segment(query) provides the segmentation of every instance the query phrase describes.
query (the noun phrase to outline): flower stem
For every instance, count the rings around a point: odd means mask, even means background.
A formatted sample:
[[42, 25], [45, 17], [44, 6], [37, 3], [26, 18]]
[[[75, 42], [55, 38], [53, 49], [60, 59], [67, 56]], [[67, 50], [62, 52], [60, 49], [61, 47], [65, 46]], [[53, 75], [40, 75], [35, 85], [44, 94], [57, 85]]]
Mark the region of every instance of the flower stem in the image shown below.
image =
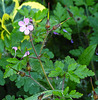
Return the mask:
[[31, 43], [34, 51], [37, 57], [38, 57], [37, 52], [36, 52], [32, 39], [33, 41], [32, 37], [32, 33], [29, 34]]
[[25, 76], [30, 78], [41, 87], [45, 90], [48, 90], [38, 82], [32, 77], [30, 76], [32, 75], [25, 75]]
[[[37, 59], [38, 59], [40, 64], [45, 77], [48, 83], [53, 90], [54, 90], [54, 89], [49, 80], [47, 76], [44, 68], [42, 63], [40, 59], [40, 55], [39, 57], [35, 49], [32, 39], [32, 34], [30, 32], [30, 36], [29, 34], [30, 38], [30, 40], [34, 51], [37, 57]], [[45, 38], [43, 44], [44, 45], [46, 39]], [[51, 31], [48, 31], [47, 34], [48, 36], [48, 33]], [[43, 46], [42, 47], [43, 50]], [[47, 39], [47, 36], [46, 37]]]
[[39, 55], [40, 54], [41, 54], [42, 51], [45, 43], [48, 35], [53, 29], [49, 30], [48, 32], [48, 29], [46, 35], [43, 42], [41, 47]]
[[49, 80], [47, 76], [42, 63], [39, 57], [38, 61], [39, 60], [42, 70], [48, 83], [52, 89], [53, 91], [54, 89]]

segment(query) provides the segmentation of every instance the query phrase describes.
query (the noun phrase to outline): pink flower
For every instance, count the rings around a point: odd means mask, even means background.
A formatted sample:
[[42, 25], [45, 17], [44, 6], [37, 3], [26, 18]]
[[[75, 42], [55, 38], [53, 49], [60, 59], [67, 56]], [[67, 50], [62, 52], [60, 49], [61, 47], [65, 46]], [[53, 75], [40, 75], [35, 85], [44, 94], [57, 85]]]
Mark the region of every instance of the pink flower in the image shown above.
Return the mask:
[[13, 57], [16, 57], [16, 52], [18, 48], [17, 47], [13, 47], [11, 48], [15, 50], [15, 56]]
[[18, 48], [17, 47], [13, 47], [11, 48], [15, 50], [15, 52], [16, 52]]
[[24, 55], [23, 57], [25, 57], [30, 54], [28, 50]]
[[23, 21], [19, 21], [18, 24], [20, 27], [19, 31], [20, 30], [22, 33], [23, 31], [25, 35], [28, 35], [30, 32], [31, 31], [34, 29], [33, 25], [29, 23], [29, 18], [24, 18], [24, 20]]

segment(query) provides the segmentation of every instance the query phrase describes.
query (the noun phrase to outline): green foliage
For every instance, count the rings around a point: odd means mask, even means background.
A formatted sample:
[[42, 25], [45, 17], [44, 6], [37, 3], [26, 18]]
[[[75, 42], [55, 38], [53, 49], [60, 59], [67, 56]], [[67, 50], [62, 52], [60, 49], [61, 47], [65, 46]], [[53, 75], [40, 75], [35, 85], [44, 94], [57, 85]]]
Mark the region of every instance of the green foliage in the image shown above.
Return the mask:
[[2, 39], [0, 39], [0, 53], [4, 52], [4, 41], [3, 43]]
[[[47, 8], [42, 9], [42, 5], [35, 6], [39, 3], [33, 2], [33, 5], [30, 5], [31, 2], [27, 2], [28, 0], [24, 0], [26, 2], [21, 1], [15, 0], [1, 0], [0, 3], [0, 61], [0, 93], [4, 90], [3, 96], [0, 95], [0, 99], [5, 100], [36, 100], [40, 99], [67, 100], [79, 99], [80, 100], [90, 100], [92, 97], [87, 95], [92, 91], [91, 85], [86, 77], [97, 75], [94, 77], [97, 78], [98, 76], [97, 72], [98, 72], [97, 66], [98, 58], [97, 53], [98, 55], [98, 46], [97, 48], [98, 40], [98, 12], [98, 5], [96, 0], [56, 0], [50, 1], [50, 7], [49, 12]], [[18, 22], [23, 20], [25, 15], [25, 18], [33, 19], [34, 30], [32, 32], [32, 39], [31, 41], [29, 35], [24, 36], [24, 33], [19, 31], [19, 27]], [[48, 31], [52, 29], [54, 25], [61, 23], [67, 19], [69, 19], [61, 25], [57, 30]], [[46, 22], [48, 13], [50, 14], [49, 15], [50, 28], [47, 30], [45, 27]], [[94, 89], [97, 95], [98, 93], [97, 80], [94, 85]], [[25, 57], [24, 56], [27, 50], [31, 54]], [[48, 1], [34, 0], [40, 2], [44, 4]], [[28, 72], [27, 70], [28, 65], [32, 69]], [[16, 51], [11, 47], [17, 47], [18, 49]], [[69, 39], [74, 41], [74, 43], [70, 43]], [[71, 58], [70, 56], [67, 56], [71, 54], [75, 58]], [[47, 36], [46, 40], [44, 40], [48, 32], [49, 32], [48, 36]], [[45, 89], [45, 90], [39, 85], [40, 83]], [[54, 90], [51, 90], [51, 85], [53, 86]], [[53, 34], [53, 32], [57, 32], [57, 35]], [[91, 67], [95, 71], [92, 73]], [[43, 45], [43, 49], [41, 52], [42, 44]], [[93, 84], [96, 79], [93, 79]], [[65, 28], [66, 32], [63, 32]], [[82, 91], [80, 93], [76, 91]], [[93, 63], [90, 64], [91, 60]], [[38, 54], [35, 54], [35, 50], [36, 52]], [[23, 71], [23, 75], [21, 75], [22, 73]], [[44, 45], [43, 41], [45, 42]], [[33, 43], [30, 42], [33, 41]], [[34, 48], [33, 46], [34, 43]]]
[[55, 64], [55, 68], [56, 66], [55, 71], [51, 71], [51, 73], [47, 76], [52, 77], [56, 77], [60, 75], [62, 76], [64, 73], [63, 69], [64, 65], [61, 61], [56, 61]]
[[78, 61], [80, 64], [89, 65], [90, 62], [93, 56], [97, 45], [95, 44], [96, 45], [91, 45], [84, 50], [84, 51], [80, 56], [78, 60]]
[[15, 96], [13, 95], [14, 96], [8, 95], [6, 97], [1, 100], [24, 100], [21, 98], [15, 99]]
[[[20, 61], [17, 59], [16, 58], [10, 58], [6, 60], [12, 64], [9, 64], [6, 66], [5, 73], [4, 73], [4, 78], [10, 77], [11, 75], [16, 74], [16, 71], [15, 70], [17, 70], [17, 72], [26, 66], [26, 63], [25, 60], [22, 60]], [[15, 70], [12, 69], [11, 68], [14, 68]], [[10, 68], [10, 67], [12, 67]]]
[[76, 92], [76, 90], [69, 91], [71, 92], [69, 93], [68, 94], [69, 90], [69, 87], [66, 87], [64, 91], [63, 90], [63, 94], [61, 91], [53, 91], [53, 94], [59, 97], [61, 97], [61, 99], [59, 100], [62, 100], [63, 97], [63, 100], [67, 98], [78, 98], [82, 96], [84, 94], [82, 94], [78, 92]]
[[77, 57], [81, 55], [81, 53], [85, 50], [81, 47], [78, 47], [78, 49], [74, 49], [69, 51], [69, 53]]
[[72, 82], [73, 81], [77, 83], [80, 83], [80, 79], [83, 79], [88, 76], [94, 76], [95, 75], [94, 72], [93, 72], [86, 67], [86, 65], [79, 65], [79, 64], [74, 61], [76, 60], [71, 59], [69, 56], [65, 58], [65, 65], [67, 63], [68, 64], [68, 68], [67, 69], [69, 70], [65, 71], [64, 70], [64, 64], [60, 61], [56, 61], [55, 64], [55, 71], [51, 71], [51, 73], [47, 76], [51, 77], [55, 77], [64, 75], [65, 72], [66, 79], [68, 76]]
[[[29, 92], [31, 94], [35, 94], [39, 92], [40, 90], [40, 88], [34, 81], [27, 77], [24, 77], [18, 76], [16, 80], [16, 86], [19, 88], [23, 87], [23, 88], [25, 92]], [[31, 72], [31, 76], [35, 79], [37, 80], [38, 79], [42, 79], [40, 75], [39, 75], [35, 72]]]
[[4, 85], [5, 83], [5, 81], [3, 77], [3, 73], [0, 69], [0, 85]]

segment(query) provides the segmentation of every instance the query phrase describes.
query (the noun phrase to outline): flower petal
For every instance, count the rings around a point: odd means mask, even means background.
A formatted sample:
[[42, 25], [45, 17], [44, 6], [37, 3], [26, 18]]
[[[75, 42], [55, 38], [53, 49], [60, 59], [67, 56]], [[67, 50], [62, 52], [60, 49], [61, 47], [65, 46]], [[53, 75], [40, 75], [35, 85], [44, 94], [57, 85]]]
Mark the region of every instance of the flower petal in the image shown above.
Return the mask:
[[27, 28], [28, 30], [32, 31], [34, 29], [33, 25], [28, 25]]
[[24, 18], [24, 21], [26, 25], [29, 23], [29, 18]]
[[14, 48], [15, 52], [18, 48], [16, 47], [12, 47], [13, 50]]
[[27, 35], [29, 34], [29, 30], [27, 29], [25, 29], [24, 34]]
[[28, 50], [24, 55], [23, 57], [25, 57], [30, 54]]
[[20, 26], [24, 26], [25, 25], [23, 21], [19, 21], [18, 24]]
[[64, 29], [63, 30], [64, 32], [68, 32]]
[[19, 28], [20, 32], [24, 32], [26, 29], [26, 27], [22, 27], [22, 26]]
[[57, 32], [53, 32], [55, 35], [59, 35]]

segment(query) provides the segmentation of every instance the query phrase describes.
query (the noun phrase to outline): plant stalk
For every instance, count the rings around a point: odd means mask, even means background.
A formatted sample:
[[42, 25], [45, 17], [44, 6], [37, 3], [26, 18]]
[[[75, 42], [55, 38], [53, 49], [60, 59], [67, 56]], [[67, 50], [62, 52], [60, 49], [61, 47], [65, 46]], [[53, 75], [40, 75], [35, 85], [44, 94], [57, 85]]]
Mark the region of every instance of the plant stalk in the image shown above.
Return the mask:
[[30, 78], [41, 87], [45, 90], [48, 90], [38, 82], [32, 77], [30, 76], [32, 75], [25, 75], [25, 76]]
[[39, 55], [40, 54], [41, 54], [42, 51], [45, 43], [48, 35], [53, 29], [49, 30], [48, 32], [48, 29], [46, 35], [43, 42], [41, 47]]
[[[45, 77], [48, 83], [53, 90], [54, 90], [54, 89], [49, 80], [47, 76], [44, 68], [39, 56], [38, 55], [35, 49], [32, 39], [32, 34], [30, 33], [29, 37], [30, 35], [30, 40], [34, 51], [37, 57], [37, 59], [38, 59], [40, 64]], [[48, 31], [45, 39], [44, 40], [43, 44], [44, 45], [46, 39], [48, 34], [50, 31]], [[42, 45], [42, 47], [43, 50], [43, 46]]]
[[53, 91], [54, 89], [49, 80], [47, 76], [42, 63], [39, 57], [38, 61], [39, 60], [42, 70], [48, 83], [52, 89]]

